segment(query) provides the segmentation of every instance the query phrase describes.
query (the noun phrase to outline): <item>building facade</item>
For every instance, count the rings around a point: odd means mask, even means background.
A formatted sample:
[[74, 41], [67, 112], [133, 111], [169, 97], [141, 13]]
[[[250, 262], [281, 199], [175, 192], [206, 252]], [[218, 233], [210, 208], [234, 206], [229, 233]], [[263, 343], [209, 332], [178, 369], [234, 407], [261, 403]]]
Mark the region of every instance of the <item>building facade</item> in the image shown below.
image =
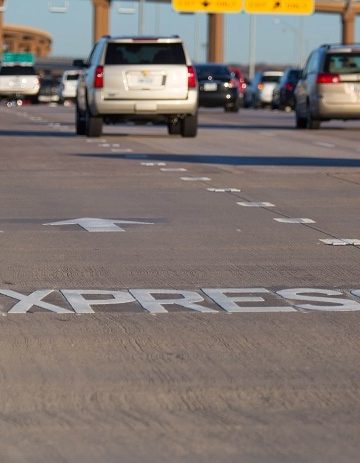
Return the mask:
[[27, 52], [32, 53], [35, 57], [42, 58], [48, 56], [51, 51], [52, 43], [52, 36], [47, 32], [36, 28], [20, 25], [16, 25], [4, 24], [3, 29], [3, 43], [5, 52]]

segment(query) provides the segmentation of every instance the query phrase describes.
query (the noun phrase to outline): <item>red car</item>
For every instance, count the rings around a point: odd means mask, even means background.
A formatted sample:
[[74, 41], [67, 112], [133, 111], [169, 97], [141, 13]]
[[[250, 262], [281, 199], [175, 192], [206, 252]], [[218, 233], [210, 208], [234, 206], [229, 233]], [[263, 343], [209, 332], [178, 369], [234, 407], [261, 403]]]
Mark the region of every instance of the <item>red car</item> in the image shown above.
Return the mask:
[[244, 93], [247, 86], [246, 80], [243, 73], [239, 67], [235, 66], [228, 66], [228, 67], [233, 74], [238, 83], [239, 99], [239, 106], [243, 106], [244, 97]]

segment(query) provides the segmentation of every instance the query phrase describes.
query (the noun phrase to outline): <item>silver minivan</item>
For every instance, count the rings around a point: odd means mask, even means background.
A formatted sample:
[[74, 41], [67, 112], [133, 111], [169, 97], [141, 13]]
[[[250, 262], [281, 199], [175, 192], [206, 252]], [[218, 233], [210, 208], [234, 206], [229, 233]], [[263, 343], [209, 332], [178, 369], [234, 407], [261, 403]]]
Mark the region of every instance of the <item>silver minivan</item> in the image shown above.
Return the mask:
[[360, 45], [322, 45], [310, 54], [295, 91], [295, 105], [296, 127], [301, 128], [318, 129], [322, 121], [327, 121], [331, 119], [340, 119], [344, 120], [355, 119], [360, 119]]

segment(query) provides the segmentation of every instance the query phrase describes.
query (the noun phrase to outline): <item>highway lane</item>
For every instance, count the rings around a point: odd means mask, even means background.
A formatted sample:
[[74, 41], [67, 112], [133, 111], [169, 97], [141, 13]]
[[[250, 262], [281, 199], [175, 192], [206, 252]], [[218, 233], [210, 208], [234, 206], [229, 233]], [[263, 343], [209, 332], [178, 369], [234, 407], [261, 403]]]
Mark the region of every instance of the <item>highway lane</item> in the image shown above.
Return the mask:
[[[101, 140], [74, 137], [73, 108], [39, 106], [1, 109], [0, 196], [1, 283], [0, 288], [1, 333], [0, 366], [2, 384], [0, 429], [4, 439], [0, 451], [3, 461], [116, 462], [168, 462], [351, 462], [356, 461], [359, 450], [359, 374], [356, 369], [359, 349], [359, 298], [349, 291], [359, 289], [359, 245], [330, 246], [321, 239], [359, 239], [359, 123], [330, 122], [321, 131], [294, 131], [292, 115], [267, 111], [242, 111], [238, 114], [201, 111], [199, 136], [194, 140], [168, 136], [163, 126], [106, 126]], [[124, 232], [96, 232], [97, 223], [48, 225], [80, 218], [114, 219]], [[335, 293], [306, 293], [282, 293], [286, 288], [312, 288], [339, 292]], [[284, 223], [273, 219], [308, 219], [305, 224]], [[190, 290], [190, 307], [180, 300]], [[172, 304], [155, 303], [152, 299], [172, 300]], [[269, 203], [260, 207], [248, 207], [251, 202]], [[151, 315], [153, 308], [171, 312]], [[236, 305], [242, 313], [229, 313]], [[241, 191], [208, 191], [229, 188]], [[208, 291], [223, 288], [234, 288], [230, 291]], [[161, 292], [137, 291], [152, 288]]]

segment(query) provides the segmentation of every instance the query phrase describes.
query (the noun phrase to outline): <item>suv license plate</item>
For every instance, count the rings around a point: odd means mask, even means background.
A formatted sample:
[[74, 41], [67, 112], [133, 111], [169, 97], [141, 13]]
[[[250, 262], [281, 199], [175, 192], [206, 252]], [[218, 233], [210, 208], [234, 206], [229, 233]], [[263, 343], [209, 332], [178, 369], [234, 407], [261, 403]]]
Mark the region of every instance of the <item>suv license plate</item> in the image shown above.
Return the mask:
[[215, 83], [204, 83], [204, 91], [216, 91], [217, 89], [217, 84]]

